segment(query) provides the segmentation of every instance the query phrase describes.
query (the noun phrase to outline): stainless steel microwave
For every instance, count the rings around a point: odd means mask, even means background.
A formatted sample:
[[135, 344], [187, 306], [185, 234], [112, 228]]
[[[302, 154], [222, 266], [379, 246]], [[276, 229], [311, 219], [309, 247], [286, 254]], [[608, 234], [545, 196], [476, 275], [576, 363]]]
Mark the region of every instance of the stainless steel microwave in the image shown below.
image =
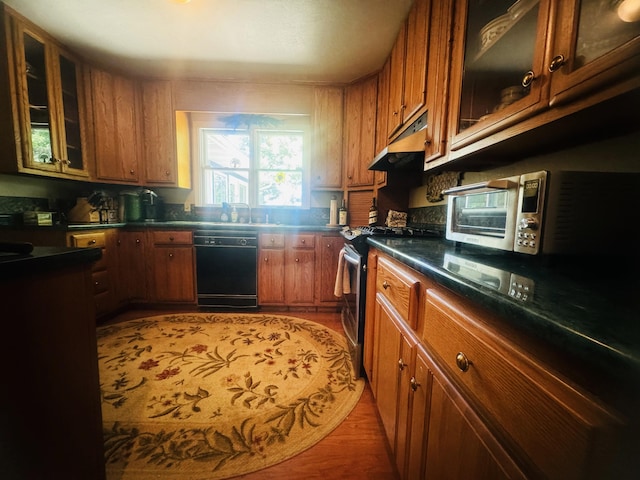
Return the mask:
[[449, 189], [444, 192], [448, 197], [446, 238], [462, 243], [532, 255], [543, 254], [579, 254], [594, 253], [598, 254], [619, 253], [633, 237], [633, 219], [640, 205], [640, 173], [630, 173], [560, 171], [556, 172], [538, 171]]

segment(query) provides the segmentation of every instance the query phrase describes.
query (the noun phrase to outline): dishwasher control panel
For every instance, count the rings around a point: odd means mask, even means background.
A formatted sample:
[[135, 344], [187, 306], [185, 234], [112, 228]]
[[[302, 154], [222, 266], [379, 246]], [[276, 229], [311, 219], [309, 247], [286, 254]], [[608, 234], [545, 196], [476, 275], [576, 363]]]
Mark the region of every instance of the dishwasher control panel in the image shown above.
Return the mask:
[[256, 233], [247, 231], [196, 231], [194, 234], [194, 244], [197, 246], [230, 246], [253, 247], [257, 247], [258, 242]]

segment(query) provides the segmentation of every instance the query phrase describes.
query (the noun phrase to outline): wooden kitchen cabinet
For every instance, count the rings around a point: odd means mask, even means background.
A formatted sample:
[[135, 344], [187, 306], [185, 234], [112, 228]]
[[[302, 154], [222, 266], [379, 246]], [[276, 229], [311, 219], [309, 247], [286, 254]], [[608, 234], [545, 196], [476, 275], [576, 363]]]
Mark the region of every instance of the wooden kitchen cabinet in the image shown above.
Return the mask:
[[309, 307], [337, 307], [339, 300], [333, 294], [337, 269], [338, 255], [344, 241], [339, 235], [304, 232], [289, 233], [270, 232], [259, 234], [258, 269], [258, 305], [292, 307], [300, 306]]
[[176, 116], [173, 104], [172, 84], [169, 80], [141, 81], [142, 113], [142, 136], [144, 147], [144, 184], [151, 186], [172, 186], [182, 188], [191, 188], [191, 172], [188, 157], [184, 158], [177, 149]]
[[151, 296], [154, 301], [165, 303], [195, 303], [196, 298], [195, 287], [195, 260], [192, 235], [192, 231], [178, 231], [150, 230], [151, 239], [150, 244], [152, 245], [150, 258], [153, 271], [152, 277], [152, 291]]
[[[456, 16], [452, 57], [449, 128], [451, 138], [449, 160], [460, 158], [572, 115], [640, 87], [640, 23], [624, 23], [617, 15], [617, 2], [590, 0], [563, 2], [556, 0], [529, 0], [492, 2], [490, 6], [479, 0], [459, 0], [456, 4]], [[559, 142], [568, 134], [585, 134], [578, 126], [569, 129], [556, 128], [542, 140]], [[608, 123], [607, 118], [623, 118], [622, 113], [603, 108], [596, 122]], [[592, 117], [581, 120], [585, 126], [595, 123]]]
[[374, 172], [367, 169], [375, 155], [376, 106], [377, 102], [377, 77], [373, 76], [346, 87], [345, 92], [345, 115], [344, 152], [345, 188], [372, 187], [374, 183]]
[[138, 184], [140, 180], [140, 140], [139, 110], [138, 103], [139, 99], [135, 82], [131, 79], [120, 75], [115, 75], [96, 68], [90, 69], [93, 124], [95, 159], [94, 175], [97, 180], [106, 181], [114, 183], [125, 183]]
[[88, 173], [85, 151], [85, 100], [81, 62], [65, 50], [44, 32], [13, 12], [7, 7], [1, 6], [1, 33], [4, 37], [3, 50], [0, 54], [0, 90], [0, 124], [5, 132], [12, 132], [13, 140], [2, 141], [1, 170], [8, 173], [17, 172], [76, 179], [87, 179]]
[[344, 92], [343, 87], [334, 87], [316, 86], [314, 90], [313, 136], [313, 157], [311, 163], [311, 172], [310, 177], [312, 189], [342, 189], [343, 124]]
[[315, 234], [296, 233], [287, 235], [285, 237], [285, 301], [287, 305], [307, 305], [311, 306], [315, 304], [315, 289], [311, 286], [315, 283], [316, 277], [316, 270], [315, 263], [316, 259], [315, 248]]
[[261, 305], [285, 305], [285, 267], [284, 234], [280, 233], [262, 233], [259, 235], [258, 272], [258, 303]]
[[320, 306], [335, 307], [342, 300], [334, 295], [334, 290], [337, 272], [338, 261], [340, 252], [344, 245], [344, 239], [341, 235], [336, 233], [316, 234], [316, 303]]
[[392, 138], [402, 127], [415, 119], [425, 106], [427, 85], [427, 65], [431, 8], [431, 0], [416, 0], [408, 16], [399, 33], [391, 53], [388, 122], [388, 138]]
[[124, 304], [146, 302], [148, 293], [147, 282], [148, 275], [147, 248], [146, 230], [121, 230], [118, 234], [117, 256], [118, 264], [118, 280], [119, 296], [120, 302]]
[[98, 318], [103, 317], [115, 311], [119, 305], [117, 288], [116, 284], [117, 272], [117, 243], [118, 231], [115, 229], [99, 229], [101, 230], [85, 231], [81, 233], [71, 233], [67, 234], [67, 242], [68, 246], [83, 248], [89, 247], [102, 248], [102, 258], [92, 265], [92, 279], [94, 291], [94, 299], [96, 307], [96, 315]]
[[[370, 249], [368, 261], [368, 289], [374, 296], [368, 295], [364, 363], [381, 418], [402, 479], [474, 478], [632, 478], [624, 467], [631, 464], [627, 454], [626, 421], [612, 408], [547, 364], [549, 353], [512, 331], [483, 309], [437, 285], [428, 278], [375, 249]], [[417, 323], [410, 323], [411, 311], [416, 312]], [[415, 294], [409, 287], [416, 284]]]

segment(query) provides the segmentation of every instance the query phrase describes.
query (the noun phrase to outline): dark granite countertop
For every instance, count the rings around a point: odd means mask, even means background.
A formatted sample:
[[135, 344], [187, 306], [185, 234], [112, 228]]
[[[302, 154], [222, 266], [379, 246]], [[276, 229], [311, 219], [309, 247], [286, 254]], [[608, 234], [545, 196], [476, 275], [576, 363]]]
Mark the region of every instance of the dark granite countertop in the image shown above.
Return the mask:
[[18, 228], [53, 229], [68, 231], [76, 231], [100, 229], [115, 228], [137, 228], [172, 229], [208, 229], [206, 228], [240, 230], [253, 229], [260, 231], [282, 230], [287, 231], [300, 231], [339, 232], [342, 227], [312, 224], [298, 224], [250, 223], [213, 222], [207, 221], [155, 221], [153, 222], [135, 222], [103, 224], [96, 223], [80, 224], [66, 224], [44, 227], [27, 226]]
[[[560, 350], [582, 362], [623, 381], [640, 385], [640, 258], [621, 255], [595, 258], [545, 257], [540, 258], [472, 247], [457, 248], [454, 243], [440, 239], [417, 239], [369, 237], [369, 243], [440, 284], [495, 313], [515, 328]], [[530, 284], [530, 289], [518, 296], [512, 289], [511, 280], [521, 285]]]
[[40, 247], [36, 246], [30, 254], [16, 254], [0, 252], [0, 280], [14, 279], [19, 276], [28, 275], [36, 275], [40, 272], [53, 270], [84, 263], [89, 263], [100, 259], [102, 253], [100, 248], [81, 248], [59, 247]]

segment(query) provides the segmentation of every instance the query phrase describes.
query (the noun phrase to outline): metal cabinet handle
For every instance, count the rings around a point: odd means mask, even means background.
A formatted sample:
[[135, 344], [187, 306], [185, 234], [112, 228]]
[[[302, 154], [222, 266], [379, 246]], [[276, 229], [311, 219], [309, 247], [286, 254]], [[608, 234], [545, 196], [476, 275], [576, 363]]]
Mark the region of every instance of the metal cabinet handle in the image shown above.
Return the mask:
[[304, 240], [303, 238], [301, 241], [302, 244], [305, 244], [306, 242], [305, 238]]
[[136, 240], [136, 244], [140, 244], [141, 240], [140, 242], [140, 239], [136, 239], [135, 242]]
[[169, 253], [169, 258], [173, 258], [174, 254], [173, 253]]
[[457, 367], [463, 372], [469, 371], [468, 370], [471, 363], [467, 357], [463, 352], [458, 352], [455, 359]]
[[400, 358], [398, 362], [398, 366], [401, 371], [407, 366], [406, 362], [405, 364], [402, 358]]
[[411, 377], [410, 382], [410, 386], [412, 390], [413, 391], [415, 392], [420, 387], [420, 383], [417, 381], [415, 377]]
[[386, 280], [384, 281], [383, 282], [382, 286], [385, 290], [387, 289], [391, 286], [390, 285]]
[[524, 74], [521, 84], [525, 88], [526, 88], [530, 86], [536, 78], [535, 73], [531, 70]]
[[562, 55], [556, 55], [552, 60], [548, 68], [550, 72], [555, 72], [565, 64], [565, 57]]
[[97, 240], [93, 239], [89, 241], [89, 244], [94, 244], [97, 242], [95, 241]]
[[295, 262], [299, 262], [299, 258], [297, 258], [296, 257]]
[[170, 236], [169, 239], [172, 243], [174, 241], [174, 237], [172, 236]]

